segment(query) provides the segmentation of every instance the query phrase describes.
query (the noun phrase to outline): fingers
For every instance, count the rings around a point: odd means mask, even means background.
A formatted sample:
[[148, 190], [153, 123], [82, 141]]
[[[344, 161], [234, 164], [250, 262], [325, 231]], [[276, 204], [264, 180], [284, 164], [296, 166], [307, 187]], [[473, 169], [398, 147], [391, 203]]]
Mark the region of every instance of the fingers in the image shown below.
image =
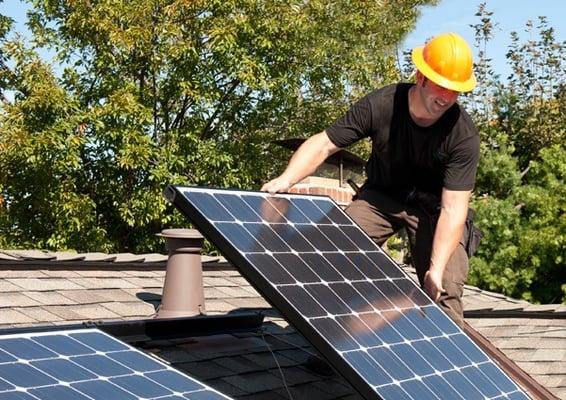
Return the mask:
[[270, 189], [271, 187], [270, 183], [272, 182], [267, 182], [269, 183], [265, 183], [261, 188], [260, 191], [266, 192], [270, 192], [271, 194]]
[[261, 191], [267, 192], [271, 194], [274, 194], [278, 192], [279, 191], [278, 186], [273, 183], [273, 181], [270, 181], [262, 186]]
[[278, 177], [264, 184], [260, 190], [268, 193], [273, 194], [280, 192], [287, 192], [290, 188], [290, 183], [286, 180], [282, 179]]
[[432, 285], [425, 285], [425, 291], [434, 302], [438, 302], [439, 299], [441, 294], [437, 287], [436, 287]]
[[438, 302], [442, 294], [446, 293], [446, 292], [442, 285], [442, 278], [432, 274], [429, 269], [425, 275], [423, 284], [425, 292], [430, 296], [433, 301]]

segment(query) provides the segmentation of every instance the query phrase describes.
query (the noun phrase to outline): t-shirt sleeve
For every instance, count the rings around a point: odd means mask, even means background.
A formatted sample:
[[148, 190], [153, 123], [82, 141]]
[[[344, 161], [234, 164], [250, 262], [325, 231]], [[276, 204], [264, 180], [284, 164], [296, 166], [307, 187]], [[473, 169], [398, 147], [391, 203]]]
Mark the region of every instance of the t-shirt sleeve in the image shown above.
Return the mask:
[[479, 135], [476, 133], [466, 138], [455, 146], [450, 157], [445, 170], [443, 186], [449, 190], [462, 191], [473, 190], [475, 185], [476, 176], [479, 159], [479, 152], [480, 144]]
[[325, 130], [332, 143], [339, 147], [345, 147], [371, 135], [372, 117], [372, 106], [368, 95], [367, 95], [352, 105], [346, 114], [340, 118], [332, 125]]

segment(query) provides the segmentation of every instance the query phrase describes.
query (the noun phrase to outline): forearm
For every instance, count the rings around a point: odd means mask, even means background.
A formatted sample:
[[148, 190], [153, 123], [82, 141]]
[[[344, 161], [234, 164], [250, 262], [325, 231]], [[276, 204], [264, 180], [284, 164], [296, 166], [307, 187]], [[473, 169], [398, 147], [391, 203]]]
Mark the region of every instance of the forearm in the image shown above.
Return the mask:
[[434, 237], [430, 261], [430, 270], [438, 272], [442, 276], [449, 260], [452, 254], [456, 249], [458, 245], [464, 229], [464, 223], [455, 223], [455, 218], [450, 211], [441, 211], [437, 224]]
[[292, 186], [307, 176], [312, 175], [325, 160], [328, 157], [340, 149], [330, 141], [325, 131], [311, 137], [303, 143], [293, 155], [288, 165], [285, 170], [281, 175], [267, 183], [260, 190], [267, 191], [271, 193], [286, 191]]
[[449, 192], [447, 196], [444, 191], [440, 215], [438, 219], [433, 241], [430, 264], [430, 270], [439, 273], [442, 275], [450, 258], [457, 247], [462, 236], [465, 224], [468, 208], [469, 192], [462, 192], [454, 195], [454, 192]]
[[302, 144], [292, 156], [285, 170], [280, 176], [289, 181], [291, 186], [295, 184], [304, 178], [314, 173], [326, 159], [329, 156], [339, 149], [332, 145], [324, 131], [311, 137]]

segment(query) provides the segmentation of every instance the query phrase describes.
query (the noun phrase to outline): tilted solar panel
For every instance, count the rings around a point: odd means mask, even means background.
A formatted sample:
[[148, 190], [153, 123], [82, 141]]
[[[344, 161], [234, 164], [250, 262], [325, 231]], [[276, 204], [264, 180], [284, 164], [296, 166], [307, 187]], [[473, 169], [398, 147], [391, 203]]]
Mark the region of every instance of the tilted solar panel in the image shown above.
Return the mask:
[[96, 329], [81, 329], [4, 335], [0, 336], [0, 400], [110, 400], [158, 399], [163, 400], [183, 399], [200, 400], [223, 400], [230, 399], [198, 381], [180, 372], [128, 345]]
[[374, 399], [377, 395], [384, 399], [529, 399], [527, 395], [455, 325], [393, 261], [331, 200], [325, 197], [297, 195], [271, 195], [259, 192], [169, 186], [164, 193], [277, 309], [323, 353], [337, 370], [346, 377], [365, 398]]

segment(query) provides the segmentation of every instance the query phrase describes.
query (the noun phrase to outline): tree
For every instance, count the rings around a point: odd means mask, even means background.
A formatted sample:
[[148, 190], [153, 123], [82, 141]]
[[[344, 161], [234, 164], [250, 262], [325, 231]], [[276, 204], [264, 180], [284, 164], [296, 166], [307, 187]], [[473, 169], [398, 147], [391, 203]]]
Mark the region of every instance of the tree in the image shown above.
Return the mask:
[[[481, 138], [481, 156], [473, 202], [473, 206], [477, 212], [477, 223], [485, 234], [478, 252], [471, 261], [470, 284], [536, 302], [566, 302], [566, 284], [564, 277], [566, 246], [566, 223], [565, 186], [566, 151], [565, 147], [566, 127], [564, 120], [565, 94], [564, 58], [558, 51], [564, 50], [564, 43], [557, 43], [545, 19], [540, 17], [539, 39], [520, 43], [518, 34], [512, 32], [510, 49], [507, 56], [513, 72], [506, 83], [501, 83], [491, 70], [485, 52], [480, 59], [480, 85], [488, 87], [469, 99], [474, 111], [474, 119], [478, 122]], [[478, 45], [491, 39], [491, 13], [482, 4], [477, 14], [482, 22], [474, 26]], [[527, 30], [532, 36], [533, 24], [527, 22]]]
[[418, 12], [417, 6], [435, 2], [420, 0], [379, 3], [360, 1], [150, 0], [33, 0], [29, 21], [36, 45], [55, 49], [61, 68], [55, 73], [18, 40], [3, 40], [3, 51], [15, 64], [8, 87], [16, 93], [14, 103], [3, 106], [0, 122], [0, 160], [6, 167], [0, 186], [7, 203], [0, 229], [12, 245], [62, 249], [121, 251], [148, 251], [160, 248], [153, 234], [162, 228], [187, 224], [165, 201], [161, 193], [167, 183], [249, 188], [257, 187], [281, 167], [268, 143], [278, 138], [311, 134], [328, 125], [359, 94], [396, 78], [394, 47], [413, 26]]
[[[537, 302], [553, 303], [566, 301], [566, 291], [564, 285], [564, 274], [566, 242], [566, 149], [558, 144], [541, 150], [541, 159], [532, 163], [522, 185], [518, 186], [507, 195], [502, 196], [485, 194], [474, 201], [474, 206], [477, 212], [477, 222], [485, 234], [477, 256], [471, 259], [470, 283], [495, 291]], [[506, 178], [505, 169], [500, 169], [500, 177]]]
[[513, 71], [506, 86], [499, 96], [497, 107], [499, 111], [499, 123], [515, 144], [520, 165], [524, 168], [530, 160], [537, 159], [540, 149], [562, 143], [566, 137], [566, 124], [564, 117], [566, 110], [566, 60], [563, 55], [566, 50], [566, 42], [556, 42], [553, 28], [549, 27], [545, 17], [539, 17], [535, 33], [535, 26], [531, 21], [527, 22], [526, 33], [533, 38], [538, 32], [538, 38], [529, 40], [525, 43], [520, 43], [518, 34], [512, 31], [510, 48], [507, 57]]

